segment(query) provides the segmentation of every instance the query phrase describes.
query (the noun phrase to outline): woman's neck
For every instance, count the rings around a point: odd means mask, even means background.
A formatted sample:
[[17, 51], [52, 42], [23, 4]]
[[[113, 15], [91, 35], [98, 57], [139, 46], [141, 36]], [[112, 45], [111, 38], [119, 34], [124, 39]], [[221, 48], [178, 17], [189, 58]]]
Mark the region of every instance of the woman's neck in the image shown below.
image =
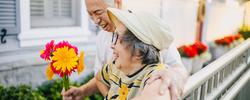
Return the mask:
[[133, 63], [129, 64], [125, 66], [121, 66], [120, 70], [126, 75], [131, 75], [135, 73], [143, 67], [144, 67], [144, 64], [140, 63]]

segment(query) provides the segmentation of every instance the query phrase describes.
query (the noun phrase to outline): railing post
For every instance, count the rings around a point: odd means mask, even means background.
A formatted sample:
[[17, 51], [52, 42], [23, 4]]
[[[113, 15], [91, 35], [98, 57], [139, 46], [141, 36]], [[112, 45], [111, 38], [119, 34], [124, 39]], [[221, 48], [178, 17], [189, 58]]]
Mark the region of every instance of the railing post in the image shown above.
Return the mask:
[[224, 73], [223, 69], [219, 71], [219, 77], [220, 75], [219, 82], [222, 83], [223, 81], [223, 77]]
[[199, 100], [200, 92], [199, 93], [200, 88], [201, 87], [197, 88], [194, 92], [194, 100]]
[[205, 98], [207, 95], [207, 91], [208, 87], [207, 89], [208, 85], [208, 81], [206, 81], [201, 87], [201, 93], [200, 100], [205, 100]]
[[218, 74], [217, 72], [214, 76], [214, 88], [217, 88], [218, 84]]

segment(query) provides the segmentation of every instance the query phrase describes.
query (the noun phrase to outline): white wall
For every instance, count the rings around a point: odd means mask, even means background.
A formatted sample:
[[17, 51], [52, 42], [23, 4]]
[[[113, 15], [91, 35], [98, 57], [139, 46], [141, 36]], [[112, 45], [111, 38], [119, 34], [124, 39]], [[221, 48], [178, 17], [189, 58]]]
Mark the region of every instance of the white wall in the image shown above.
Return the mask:
[[175, 38], [176, 45], [179, 46], [183, 44], [192, 43], [193, 43], [195, 39], [195, 35], [196, 29], [195, 30], [196, 24], [196, 18], [197, 14], [198, 2], [194, 0], [123, 0], [123, 8], [128, 9], [139, 11], [146, 11], [158, 16], [160, 16], [163, 18], [164, 22], [168, 24], [172, 31], [172, 34]]
[[124, 9], [128, 9], [134, 11], [146, 11], [158, 16], [160, 15], [160, 11], [161, 5], [162, 0], [122, 0], [123, 6]]
[[198, 2], [194, 0], [166, 0], [164, 1], [163, 12], [163, 18], [166, 23], [168, 23], [168, 24], [172, 30], [172, 32], [176, 40], [175, 40], [177, 47], [184, 44], [189, 44], [194, 42], [195, 41], [196, 31], [197, 9], [198, 11]]
[[[130, 9], [140, 11], [145, 11], [149, 12], [158, 16], [161, 16], [164, 20], [170, 27], [175, 38], [175, 42], [177, 46], [177, 47], [184, 44], [189, 44], [194, 42], [195, 41], [196, 33], [196, 25], [198, 6], [198, 0], [123, 0], [123, 7], [127, 9]], [[203, 27], [203, 34], [202, 39], [206, 42], [210, 42], [216, 39], [224, 36], [230, 34], [235, 33], [242, 24], [243, 19], [243, 9], [242, 5], [238, 5], [236, 1], [236, 3], [232, 1], [230, 2], [217, 2], [215, 1], [211, 2], [211, 0], [207, 0], [206, 11]], [[246, 22], [248, 23], [250, 22], [249, 18], [250, 17], [246, 18]]]
[[210, 2], [212, 3], [207, 3], [207, 6], [203, 30], [203, 40], [204, 38], [205, 42], [209, 42], [214, 41], [214, 40], [225, 36], [226, 35], [232, 34], [236, 32], [241, 25], [243, 20], [243, 7], [236, 4], [233, 5], [233, 4], [217, 2]]
[[250, 26], [250, 1], [246, 2], [242, 5], [245, 7], [245, 17], [244, 15], [245, 20], [245, 24]]

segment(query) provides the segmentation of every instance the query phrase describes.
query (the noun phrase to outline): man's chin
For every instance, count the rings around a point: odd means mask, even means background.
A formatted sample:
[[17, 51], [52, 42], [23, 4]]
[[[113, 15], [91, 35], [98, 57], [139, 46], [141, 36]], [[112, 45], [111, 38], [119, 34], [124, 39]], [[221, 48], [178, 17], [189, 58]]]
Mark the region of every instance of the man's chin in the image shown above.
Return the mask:
[[112, 30], [106, 29], [102, 29], [105, 31], [110, 32], [114, 32]]
[[104, 27], [102, 27], [103, 30], [109, 32], [111, 31], [109, 30], [108, 26]]
[[114, 29], [110, 28], [107, 26], [105, 28], [101, 28], [105, 31], [110, 32], [114, 32]]

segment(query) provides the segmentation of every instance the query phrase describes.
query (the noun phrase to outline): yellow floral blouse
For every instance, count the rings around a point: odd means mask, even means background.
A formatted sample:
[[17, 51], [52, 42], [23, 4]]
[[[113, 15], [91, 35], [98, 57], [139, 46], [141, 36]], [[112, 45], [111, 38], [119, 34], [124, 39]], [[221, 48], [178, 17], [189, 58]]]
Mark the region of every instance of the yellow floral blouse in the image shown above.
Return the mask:
[[129, 100], [140, 94], [146, 84], [147, 81], [150, 77], [153, 71], [154, 72], [156, 70], [161, 70], [165, 68], [162, 64], [155, 64], [147, 65], [143, 67], [139, 70], [133, 74], [128, 76], [126, 75], [112, 64], [106, 64], [99, 72], [99, 74], [101, 78], [102, 83], [106, 84], [110, 89], [106, 97], [105, 96], [105, 100]]

